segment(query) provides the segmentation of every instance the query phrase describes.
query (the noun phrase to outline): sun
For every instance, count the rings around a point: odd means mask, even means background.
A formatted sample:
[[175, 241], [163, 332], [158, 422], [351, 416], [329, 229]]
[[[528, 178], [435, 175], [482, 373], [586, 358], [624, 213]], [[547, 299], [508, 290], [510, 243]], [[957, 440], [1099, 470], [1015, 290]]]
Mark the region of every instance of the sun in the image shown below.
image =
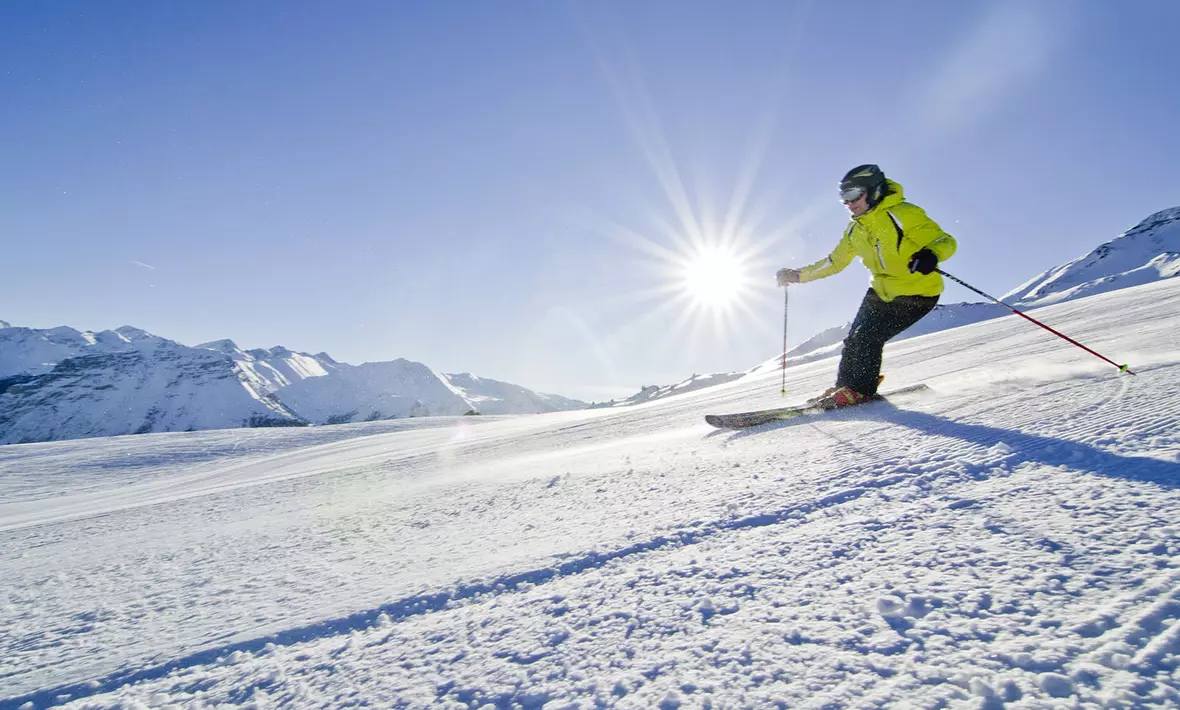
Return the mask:
[[747, 266], [735, 251], [722, 245], [707, 244], [696, 247], [684, 260], [682, 270], [682, 286], [686, 294], [698, 305], [706, 308], [725, 310], [741, 299], [748, 286], [749, 275]]

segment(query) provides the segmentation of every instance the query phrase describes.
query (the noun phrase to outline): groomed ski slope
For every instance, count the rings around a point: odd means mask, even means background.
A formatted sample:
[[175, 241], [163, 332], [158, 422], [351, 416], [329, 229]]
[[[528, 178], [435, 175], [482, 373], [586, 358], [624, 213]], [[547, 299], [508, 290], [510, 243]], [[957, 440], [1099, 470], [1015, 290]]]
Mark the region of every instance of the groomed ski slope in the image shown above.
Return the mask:
[[[935, 392], [739, 432], [712, 430], [703, 414], [782, 405], [778, 372], [631, 408], [505, 418], [408, 420], [301, 430], [240, 430], [98, 439], [0, 448], [0, 707], [197, 707], [796, 708], [1123, 708], [1180, 706], [1180, 278], [1040, 309], [1035, 316], [1140, 373], [1132, 378], [1014, 316], [900, 342], [885, 351], [889, 386], [927, 382]], [[834, 379], [835, 359], [789, 369], [787, 402], [816, 393]]]

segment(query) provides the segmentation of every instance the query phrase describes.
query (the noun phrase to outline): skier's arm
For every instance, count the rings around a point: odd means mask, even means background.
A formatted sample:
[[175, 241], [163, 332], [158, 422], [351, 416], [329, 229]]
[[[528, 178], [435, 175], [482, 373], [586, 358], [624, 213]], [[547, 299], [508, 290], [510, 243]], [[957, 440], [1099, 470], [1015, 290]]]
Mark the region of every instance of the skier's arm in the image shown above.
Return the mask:
[[855, 250], [850, 241], [850, 237], [854, 224], [850, 224], [846, 230], [841, 240], [835, 248], [826, 258], [804, 267], [799, 270], [800, 284], [820, 279], [838, 273], [848, 266], [856, 255]]
[[911, 243], [911, 256], [924, 248], [934, 253], [940, 263], [948, 259], [957, 251], [957, 244], [954, 238], [945, 232], [941, 228], [935, 221], [928, 217], [922, 208], [907, 203], [896, 208], [897, 216], [903, 222], [905, 239]]

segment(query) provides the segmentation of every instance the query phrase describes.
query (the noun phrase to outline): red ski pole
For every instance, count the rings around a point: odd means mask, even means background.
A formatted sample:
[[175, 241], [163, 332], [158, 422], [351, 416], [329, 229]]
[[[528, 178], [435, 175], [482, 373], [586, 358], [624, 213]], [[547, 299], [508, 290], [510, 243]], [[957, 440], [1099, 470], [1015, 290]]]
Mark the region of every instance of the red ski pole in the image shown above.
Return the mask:
[[987, 294], [956, 277], [938, 268], [934, 271], [952, 280], [970, 290], [1008, 309], [1018, 315], [1076, 346], [1118, 368], [1122, 372], [1135, 375], [1126, 364], [1120, 365], [1080, 343], [1033, 318], [1021, 311]]

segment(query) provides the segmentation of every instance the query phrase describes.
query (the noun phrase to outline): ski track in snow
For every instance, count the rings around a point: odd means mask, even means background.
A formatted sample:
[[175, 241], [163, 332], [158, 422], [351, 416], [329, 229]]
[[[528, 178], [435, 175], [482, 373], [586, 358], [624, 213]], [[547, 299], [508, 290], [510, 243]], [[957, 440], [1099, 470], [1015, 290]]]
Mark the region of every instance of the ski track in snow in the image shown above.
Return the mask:
[[[1013, 317], [896, 343], [885, 354], [890, 386], [927, 381], [935, 392], [731, 433], [703, 425], [704, 412], [753, 409], [779, 402], [777, 372], [632, 408], [525, 417], [387, 422], [318, 429], [208, 432], [0, 447], [0, 707], [425, 707], [978, 707], [1177, 707], [1180, 701], [1180, 333], [1180, 286], [1163, 282], [1039, 310], [1037, 316], [1102, 352], [1149, 342], [1132, 363], [1139, 376], [1123, 376]], [[789, 369], [789, 389], [804, 396], [828, 384], [834, 359]]]

